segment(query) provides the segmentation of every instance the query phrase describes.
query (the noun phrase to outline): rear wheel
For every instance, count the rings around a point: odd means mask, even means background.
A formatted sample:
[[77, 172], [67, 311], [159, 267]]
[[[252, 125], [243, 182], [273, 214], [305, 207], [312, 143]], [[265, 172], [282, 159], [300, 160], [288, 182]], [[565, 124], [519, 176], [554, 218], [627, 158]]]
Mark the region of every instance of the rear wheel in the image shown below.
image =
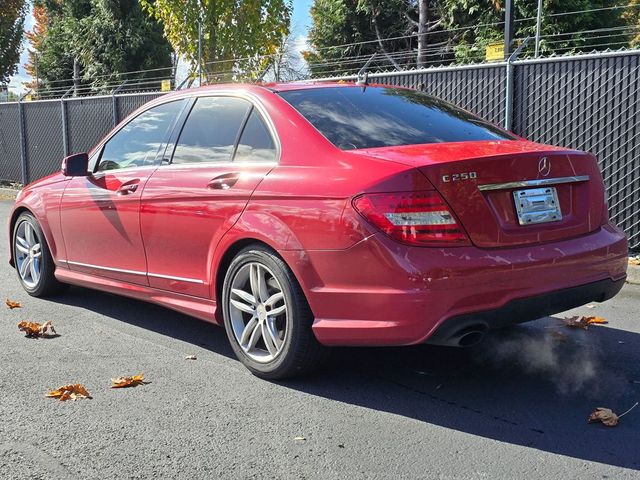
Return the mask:
[[326, 351], [317, 341], [311, 329], [313, 317], [301, 288], [287, 265], [270, 250], [260, 245], [244, 248], [232, 261], [225, 275], [222, 298], [222, 306], [226, 331], [235, 354], [246, 367], [257, 376], [268, 379], [280, 379], [306, 373], [318, 367], [324, 358]]
[[54, 276], [55, 266], [43, 233], [35, 217], [29, 213], [23, 213], [18, 218], [15, 224], [13, 234], [13, 258], [20, 282], [29, 295], [37, 297], [42, 297], [58, 293], [65, 285], [59, 282]]

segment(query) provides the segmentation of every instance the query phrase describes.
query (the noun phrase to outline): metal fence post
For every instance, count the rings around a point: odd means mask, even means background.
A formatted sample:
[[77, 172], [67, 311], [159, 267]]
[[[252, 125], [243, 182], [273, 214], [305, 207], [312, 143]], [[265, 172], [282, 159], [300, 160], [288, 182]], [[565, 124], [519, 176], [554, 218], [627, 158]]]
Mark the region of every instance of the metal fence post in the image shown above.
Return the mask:
[[513, 120], [513, 96], [514, 84], [513, 80], [514, 74], [514, 70], [512, 62], [517, 59], [518, 55], [528, 43], [531, 37], [527, 37], [507, 59], [506, 66], [506, 80], [505, 103], [505, 110], [504, 129], [511, 131]]
[[20, 150], [21, 156], [22, 183], [25, 185], [29, 183], [29, 174], [27, 153], [26, 144], [26, 132], [24, 114], [24, 110], [23, 99], [32, 92], [29, 90], [19, 97], [18, 101], [19, 115]]
[[61, 116], [62, 124], [63, 146], [63, 151], [65, 157], [69, 155], [68, 146], [69, 145], [68, 134], [67, 111], [66, 106], [65, 99], [75, 87], [70, 87], [61, 98]]
[[128, 80], [126, 80], [121, 84], [117, 87], [117, 88], [113, 90], [111, 95], [112, 97], [113, 119], [113, 125], [115, 128], [119, 122], [119, 116], [117, 100], [116, 94], [127, 84]]

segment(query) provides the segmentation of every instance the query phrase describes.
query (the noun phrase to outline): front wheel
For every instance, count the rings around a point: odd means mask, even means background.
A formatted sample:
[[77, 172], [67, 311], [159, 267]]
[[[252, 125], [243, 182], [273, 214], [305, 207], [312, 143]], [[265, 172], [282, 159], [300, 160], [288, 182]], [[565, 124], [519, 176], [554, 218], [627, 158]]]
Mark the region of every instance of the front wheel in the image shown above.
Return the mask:
[[280, 379], [307, 373], [320, 365], [327, 351], [318, 343], [311, 329], [313, 317], [301, 287], [286, 264], [270, 250], [260, 245], [244, 248], [232, 261], [225, 275], [222, 298], [222, 305], [226, 332], [236, 356], [256, 376], [268, 379]]
[[14, 226], [12, 247], [15, 267], [20, 281], [27, 294], [37, 297], [44, 297], [58, 292], [65, 286], [54, 277], [55, 266], [43, 233], [35, 217], [29, 213], [23, 213], [18, 218]]

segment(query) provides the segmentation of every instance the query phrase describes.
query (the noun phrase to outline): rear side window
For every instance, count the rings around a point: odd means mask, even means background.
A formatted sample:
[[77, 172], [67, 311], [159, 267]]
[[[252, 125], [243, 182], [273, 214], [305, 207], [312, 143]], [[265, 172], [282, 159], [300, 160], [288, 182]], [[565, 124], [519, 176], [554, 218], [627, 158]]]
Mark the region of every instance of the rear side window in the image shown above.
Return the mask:
[[107, 142], [104, 147], [96, 171], [105, 171], [140, 166], [153, 165], [157, 154], [169, 130], [182, 108], [184, 101], [180, 100], [163, 104], [152, 108], [142, 113], [130, 121], [111, 138]]
[[343, 150], [416, 144], [486, 140], [512, 140], [514, 137], [485, 121], [439, 99], [414, 90], [382, 87], [367, 87], [364, 91], [359, 87], [326, 87], [281, 92], [281, 96], [297, 110], [331, 142]]
[[189, 115], [179, 136], [173, 156], [172, 164], [179, 164], [217, 162], [226, 162], [231, 160], [231, 156], [242, 125], [251, 107], [251, 103], [243, 99], [232, 97], [203, 97], [198, 98]]
[[236, 161], [272, 161], [276, 160], [276, 149], [272, 137], [258, 112], [254, 108], [249, 117], [241, 135], [234, 159]]

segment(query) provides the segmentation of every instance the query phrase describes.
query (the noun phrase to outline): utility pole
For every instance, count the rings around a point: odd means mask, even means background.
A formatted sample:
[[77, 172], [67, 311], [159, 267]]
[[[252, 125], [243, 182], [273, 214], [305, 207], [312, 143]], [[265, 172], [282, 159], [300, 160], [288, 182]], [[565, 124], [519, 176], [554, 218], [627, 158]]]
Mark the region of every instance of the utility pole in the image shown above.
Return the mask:
[[509, 57], [511, 52], [512, 46], [513, 37], [514, 29], [514, 17], [513, 0], [505, 0], [505, 18], [504, 41], [504, 57], [506, 61]]
[[199, 86], [202, 86], [202, 23], [200, 18], [199, 17], [198, 24], [198, 70], [199, 82]]
[[202, 19], [203, 15], [202, 6], [202, 0], [199, 0], [198, 5], [198, 68], [199, 86], [202, 86], [203, 75], [202, 66]]
[[426, 63], [426, 51], [428, 42], [427, 35], [428, 11], [428, 0], [418, 0], [418, 12], [419, 16], [418, 21], [418, 45], [417, 68], [423, 68]]
[[73, 67], [73, 84], [74, 96], [78, 96], [79, 94], [80, 82], [80, 67], [79, 62], [77, 58], [74, 58]]
[[35, 97], [39, 99], [39, 78], [38, 65], [39, 61], [38, 60], [38, 55], [36, 52], [34, 56], [35, 78], [36, 76], [35, 89]]
[[539, 55], [539, 49], [541, 29], [542, 10], [543, 6], [543, 0], [538, 0], [537, 17], [536, 23], [535, 46], [535, 53], [534, 55], [537, 59]]

